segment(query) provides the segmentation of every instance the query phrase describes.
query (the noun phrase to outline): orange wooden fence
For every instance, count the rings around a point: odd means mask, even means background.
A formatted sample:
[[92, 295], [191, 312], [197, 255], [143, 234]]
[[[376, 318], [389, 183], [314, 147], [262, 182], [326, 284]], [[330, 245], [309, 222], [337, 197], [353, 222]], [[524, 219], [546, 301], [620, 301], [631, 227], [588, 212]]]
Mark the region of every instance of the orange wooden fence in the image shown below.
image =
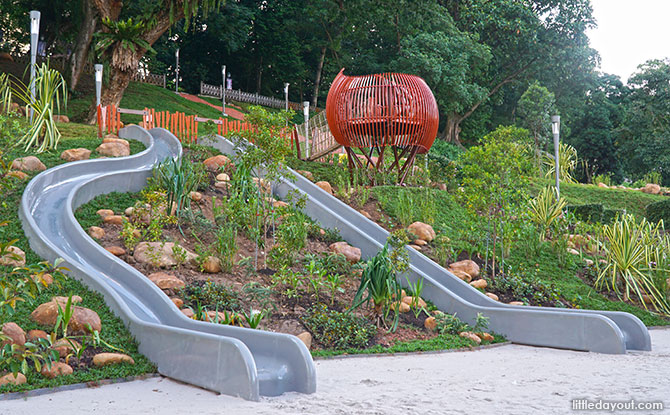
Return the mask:
[[187, 115], [181, 112], [157, 111], [153, 109], [135, 110], [125, 109], [114, 106], [99, 106], [97, 111], [98, 129], [98, 133], [100, 138], [106, 133], [117, 133], [121, 126], [120, 115], [122, 113], [137, 115], [141, 115], [142, 119], [141, 126], [146, 129], [157, 128], [166, 128], [183, 142], [192, 143], [197, 142], [198, 136], [198, 124], [201, 123], [211, 122], [217, 125], [217, 133], [222, 136], [226, 136], [231, 132], [238, 132], [251, 130], [253, 125], [239, 120], [223, 118], [215, 119], [202, 118], [195, 115]]

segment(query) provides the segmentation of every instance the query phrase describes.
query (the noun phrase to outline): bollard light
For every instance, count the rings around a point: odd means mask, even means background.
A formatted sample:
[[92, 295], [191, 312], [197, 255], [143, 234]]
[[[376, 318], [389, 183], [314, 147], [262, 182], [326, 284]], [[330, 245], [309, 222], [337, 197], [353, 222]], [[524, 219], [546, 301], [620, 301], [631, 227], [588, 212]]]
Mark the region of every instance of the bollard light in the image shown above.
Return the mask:
[[222, 114], [225, 118], [227, 115], [225, 111], [225, 106], [226, 84], [225, 86], [226, 78], [226, 65], [222, 65], [222, 84], [221, 88], [222, 96]]
[[288, 111], [288, 101], [289, 83], [284, 83], [285, 104], [285, 110]]
[[103, 76], [103, 65], [101, 64], [96, 64], [94, 65], [95, 71], [95, 78], [96, 96], [96, 100], [97, 106], [101, 106], [101, 91]]
[[306, 154], [306, 158], [308, 159], [310, 155], [309, 129], [309, 105], [310, 105], [309, 101], [304, 101], [303, 104], [303, 111], [305, 122], [305, 132]]
[[[40, 20], [41, 14], [39, 11], [33, 10], [30, 14], [31, 50], [30, 84], [31, 98], [34, 102], [36, 98], [35, 85], [35, 72], [37, 49], [38, 45], [39, 31]], [[30, 117], [32, 123], [33, 116], [33, 112], [31, 108]]]
[[176, 61], [176, 67], [175, 86], [175, 92], [178, 93], [179, 77], [179, 48], [178, 48], [175, 53]]
[[555, 182], [557, 193], [557, 198], [560, 198], [559, 172], [559, 149], [560, 127], [560, 116], [556, 115], [551, 117], [553, 137], [554, 141], [555, 165]]

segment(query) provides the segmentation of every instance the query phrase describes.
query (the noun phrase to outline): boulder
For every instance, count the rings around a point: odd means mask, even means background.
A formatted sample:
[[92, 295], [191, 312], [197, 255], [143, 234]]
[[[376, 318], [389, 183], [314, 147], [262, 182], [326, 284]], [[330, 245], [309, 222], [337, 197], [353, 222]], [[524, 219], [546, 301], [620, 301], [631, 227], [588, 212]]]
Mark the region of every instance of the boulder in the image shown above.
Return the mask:
[[325, 181], [320, 181], [315, 183], [316, 185], [317, 186], [326, 192], [332, 195], [333, 194], [333, 190], [331, 185], [329, 182]]
[[34, 342], [38, 339], [47, 339], [49, 334], [42, 330], [38, 330], [34, 329], [28, 332], [26, 337], [28, 341]]
[[65, 161], [70, 162], [90, 159], [91, 151], [85, 148], [77, 148], [73, 149], [66, 150], [62, 152], [60, 158]]
[[124, 139], [119, 138], [118, 136], [114, 136], [110, 134], [109, 134], [103, 139], [102, 143], [104, 144], [113, 143], [119, 144], [127, 148], [128, 152], [130, 152], [130, 146], [128, 141]]
[[459, 333], [459, 336], [471, 340], [477, 344], [480, 344], [482, 340], [480, 337], [475, 334], [476, 333], [465, 331], [467, 332], [463, 332]]
[[289, 206], [288, 203], [287, 203], [283, 201], [275, 201], [271, 203], [274, 208], [284, 208]]
[[647, 183], [641, 190], [642, 192], [650, 194], [654, 194], [656, 195], [661, 193], [661, 187], [657, 184], [651, 183]]
[[372, 216], [366, 211], [361, 209], [360, 211], [359, 209], [359, 213], [366, 218], [370, 220], [372, 220]]
[[81, 349], [81, 344], [71, 339], [59, 339], [52, 345], [52, 349], [56, 350], [61, 358], [66, 358], [69, 354], [74, 353]]
[[26, 343], [26, 334], [24, 330], [14, 322], [8, 322], [3, 324], [1, 331], [3, 335], [7, 336], [9, 339], [1, 343], [0, 345], [8, 344], [16, 344], [22, 346]]
[[488, 292], [486, 292], [485, 295], [495, 301], [499, 301], [499, 297], [495, 294]]
[[116, 256], [121, 256], [126, 254], [126, 250], [123, 248], [119, 246], [109, 246], [104, 248], [112, 254]]
[[214, 187], [218, 189], [226, 190], [230, 187], [230, 183], [229, 182], [225, 182], [217, 181], [216, 183], [215, 181]]
[[220, 168], [225, 167], [231, 163], [230, 159], [223, 155], [218, 155], [206, 159], [203, 163], [208, 171], [214, 172], [219, 170]]
[[110, 215], [103, 218], [103, 222], [107, 224], [122, 225], [124, 220], [124, 217], [120, 215]]
[[312, 337], [311, 333], [310, 333], [306, 331], [301, 333], [296, 336], [297, 337], [304, 343], [308, 350], [311, 349]]
[[157, 272], [149, 275], [148, 278], [161, 289], [165, 290], [169, 290], [177, 288], [182, 288], [186, 285], [184, 282], [175, 276], [162, 272]]
[[58, 115], [53, 115], [53, 120], [58, 123], [69, 123], [70, 121], [68, 116], [60, 114], [56, 114]]
[[188, 318], [192, 318], [194, 317], [194, 313], [191, 309], [187, 308], [186, 309], [182, 309], [180, 310], [182, 314], [183, 314]]
[[423, 246], [427, 245], [429, 243], [426, 241], [421, 239], [417, 239], [413, 241], [413, 243], [414, 245]]
[[182, 299], [175, 297], [171, 298], [171, 300], [175, 305], [178, 309], [181, 309], [183, 307], [184, 303]]
[[598, 187], [603, 188], [609, 188], [609, 186], [601, 182], [598, 182], [597, 185]]
[[71, 375], [73, 371], [72, 367], [64, 363], [60, 362], [53, 362], [50, 369], [45, 365], [42, 367], [41, 374], [47, 378], [52, 379], [58, 376]]
[[95, 149], [101, 155], [109, 157], [118, 157], [129, 156], [130, 152], [128, 147], [118, 142], [108, 142], [102, 144]]
[[110, 216], [114, 215], [114, 211], [110, 209], [100, 209], [95, 213], [98, 215], [103, 219], [108, 216]]
[[422, 247], [418, 245], [412, 244], [411, 244], [408, 246], [418, 251], [421, 251], [422, 249]]
[[208, 256], [204, 261], [202, 264], [203, 271], [207, 273], [217, 273], [221, 272], [222, 268], [221, 266], [221, 262], [219, 258], [212, 256]]
[[312, 173], [310, 171], [302, 170], [297, 170], [295, 171], [309, 180], [312, 181], [314, 181], [314, 177]]
[[35, 156], [28, 156], [26, 157], [18, 158], [14, 160], [11, 165], [11, 170], [18, 170], [25, 171], [38, 172], [46, 170], [46, 166]]
[[584, 261], [587, 267], [590, 267], [594, 265], [594, 261], [590, 259], [586, 258], [585, 257]]
[[113, 364], [125, 363], [136, 364], [133, 358], [125, 354], [119, 353], [97, 353], [93, 358], [93, 365], [98, 367]]
[[407, 303], [401, 301], [399, 302], [395, 302], [390, 305], [390, 309], [394, 311], [398, 308], [400, 313], [405, 313], [410, 311], [411, 309], [410, 305]]
[[26, 256], [24, 251], [19, 248], [12, 245], [7, 248], [7, 253], [0, 258], [0, 265], [16, 267], [23, 267], [26, 263]]
[[92, 226], [88, 228], [88, 233], [92, 238], [97, 239], [101, 239], [104, 237], [105, 233], [104, 229], [101, 228], [96, 226]]
[[435, 238], [436, 234], [431, 225], [418, 221], [413, 223], [408, 226], [407, 230], [418, 238], [427, 242], [431, 242]]
[[348, 262], [353, 263], [357, 263], [361, 258], [361, 251], [359, 248], [351, 246], [346, 242], [336, 242], [330, 245], [329, 248], [330, 251], [335, 253], [344, 255]]
[[25, 173], [25, 172], [14, 170], [12, 170], [8, 172], [7, 171], [6, 176], [16, 178], [20, 180], [25, 180], [29, 178], [28, 174]]
[[489, 333], [485, 332], [480, 332], [482, 333], [476, 333], [476, 334], [481, 340], [482, 341], [490, 342], [494, 341], [494, 336]]
[[580, 252], [573, 248], [567, 248], [567, 252], [574, 255], [580, 255]]
[[469, 260], [464, 260], [456, 262], [449, 265], [449, 269], [453, 274], [455, 270], [456, 271], [460, 271], [464, 272], [468, 274], [473, 278], [477, 278], [480, 274], [480, 269], [477, 263], [473, 261], [468, 259]]
[[481, 289], [485, 289], [487, 286], [488, 285], [486, 280], [484, 279], [480, 279], [475, 281], [470, 282], [470, 285], [476, 288]]
[[435, 317], [433, 316], [429, 316], [431, 317], [427, 317], [424, 322], [424, 327], [429, 330], [435, 330], [437, 327], [437, 322]]
[[50, 286], [53, 282], [53, 277], [51, 274], [47, 273], [42, 274], [38, 273], [39, 274], [35, 274], [31, 275], [31, 277], [37, 284], [41, 284], [46, 287]]
[[510, 305], [519, 306], [523, 306], [524, 304], [523, 302], [519, 301], [513, 301], [508, 303]]
[[219, 181], [224, 182], [228, 182], [230, 181], [230, 177], [228, 174], [224, 173], [221, 173], [216, 176], [216, 180]]
[[[73, 334], [79, 334], [91, 331], [101, 331], [101, 323], [100, 318], [96, 312], [87, 308], [78, 306], [73, 306], [73, 313], [67, 329]], [[63, 308], [66, 306], [67, 299], [64, 297], [54, 297], [51, 301], [40, 305], [31, 313], [30, 318], [34, 321], [41, 325], [49, 327], [53, 327], [57, 320], [59, 305]], [[77, 302], [73, 297], [73, 304]]]
[[[162, 268], [176, 266], [178, 263], [174, 256], [174, 242], [140, 242], [135, 248], [133, 256], [138, 263], [150, 264]], [[198, 256], [182, 247], [182, 249], [186, 250], [186, 262], [194, 262], [197, 257]]]
[[189, 195], [191, 199], [191, 201], [196, 202], [196, 203], [201, 201], [203, 197], [201, 193], [196, 191], [193, 191], [189, 193]]
[[271, 183], [264, 179], [260, 179], [255, 177], [253, 178], [252, 179], [254, 183], [255, 183], [258, 188], [259, 185], [262, 193], [270, 194], [272, 193], [271, 184]]
[[461, 270], [451, 270], [450, 268], [450, 270], [455, 276], [464, 281], [468, 283], [470, 283], [472, 279], [472, 277], [468, 273]]
[[0, 377], [0, 386], [3, 386], [9, 384], [20, 385], [26, 383], [27, 380], [24, 374], [18, 372], [15, 377], [13, 373], [10, 373]]

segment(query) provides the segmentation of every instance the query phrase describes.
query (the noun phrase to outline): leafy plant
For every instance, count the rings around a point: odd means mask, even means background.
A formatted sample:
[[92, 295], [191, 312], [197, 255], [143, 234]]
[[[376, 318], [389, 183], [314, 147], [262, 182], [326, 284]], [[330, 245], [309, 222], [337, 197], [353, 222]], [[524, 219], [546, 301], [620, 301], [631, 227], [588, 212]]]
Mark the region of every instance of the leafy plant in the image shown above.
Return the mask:
[[[368, 301], [372, 301], [378, 325], [382, 324], [386, 326], [385, 319], [388, 315], [390, 303], [394, 297], [399, 298], [401, 293], [401, 288], [396, 279], [388, 249], [388, 245], [385, 245], [380, 252], [371, 259], [367, 261], [367, 265], [361, 275], [360, 284], [353, 301], [352, 309], [356, 309], [364, 303]], [[396, 308], [395, 317], [391, 329], [394, 331], [398, 323], [398, 311]]]
[[[576, 181], [572, 175], [578, 163], [578, 158], [577, 151], [573, 146], [563, 143], [559, 143], [559, 179], [564, 182], [571, 183], [576, 183]], [[549, 178], [554, 177], [555, 165], [554, 156], [547, 154], [546, 153], [543, 159], [544, 164], [547, 169], [545, 177]]]
[[651, 303], [655, 309], [664, 314], [670, 314], [670, 308], [666, 299], [656, 285], [653, 277], [655, 271], [661, 271], [667, 275], [669, 269], [657, 269], [658, 264], [666, 264], [666, 258], [670, 252], [667, 235], [662, 235], [663, 225], [662, 221], [653, 226], [644, 219], [638, 223], [631, 214], [621, 216], [614, 224], [604, 226], [602, 238], [599, 242], [606, 255], [607, 264], [600, 272], [595, 283], [596, 287], [613, 291], [618, 295], [623, 291], [623, 301], [628, 301], [633, 294], [647, 309], [647, 302]]
[[353, 315], [353, 314], [328, 309], [326, 306], [322, 305], [316, 305], [306, 311], [303, 321], [305, 325], [312, 333], [317, 341], [327, 348], [337, 349], [356, 348], [362, 348], [366, 347], [377, 331], [376, 327], [364, 319]]
[[10, 79], [9, 74], [2, 72], [4, 73], [0, 73], [0, 112], [9, 112], [12, 101], [12, 92]]
[[243, 310], [242, 315], [249, 326], [249, 327], [253, 329], [257, 329], [259, 325], [262, 320], [267, 314], [267, 310], [259, 310], [251, 308], [248, 314]]
[[28, 374], [32, 368], [39, 373], [45, 365], [49, 370], [52, 364], [60, 359], [57, 351], [51, 347], [51, 343], [49, 339], [40, 338], [31, 342], [27, 342], [23, 345], [12, 343], [5, 344], [0, 350], [0, 371], [8, 370], [13, 373], [15, 377], [20, 372], [24, 374]]
[[662, 183], [662, 175], [660, 172], [656, 171], [652, 171], [645, 174], [643, 179], [645, 183], [651, 183], [661, 185]]
[[63, 308], [60, 303], [57, 303], [58, 309], [58, 313], [54, 328], [54, 333], [61, 332], [63, 337], [68, 337], [68, 327], [74, 311], [72, 300], [72, 296], [69, 296], [65, 305]]
[[230, 272], [233, 266], [235, 254], [237, 253], [237, 245], [236, 241], [237, 235], [237, 228], [233, 225], [229, 225], [227, 226], [223, 226], [217, 229], [215, 247], [217, 256], [221, 263], [222, 270], [225, 272]]
[[[55, 112], [60, 112], [62, 99], [64, 106], [67, 106], [67, 86], [60, 72], [50, 68], [47, 63], [35, 67], [35, 76], [29, 85], [25, 85], [21, 80], [15, 78], [12, 93], [21, 101], [26, 102], [26, 116], [32, 113], [31, 125], [26, 134], [20, 138], [17, 144], [25, 147], [26, 152], [32, 148], [38, 153], [57, 148], [61, 135], [54, 119]], [[31, 92], [31, 86], [35, 86], [35, 96]]]
[[202, 166], [199, 164], [194, 164], [182, 158], [178, 159], [170, 158], [153, 169], [153, 183], [166, 193], [167, 201], [166, 210], [169, 214], [174, 210], [177, 216], [182, 216], [190, 207], [191, 198], [190, 193], [196, 190], [200, 182], [204, 176], [204, 170], [193, 166]]
[[190, 305], [202, 304], [204, 307], [234, 310], [239, 307], [239, 294], [226, 285], [215, 283], [211, 281], [202, 283], [195, 283], [189, 284], [179, 290], [180, 297], [184, 300], [185, 304]]
[[531, 209], [531, 220], [540, 226], [544, 231], [540, 235], [543, 239], [545, 236], [547, 231], [557, 218], [563, 214], [563, 210], [567, 204], [566, 200], [558, 197], [558, 193], [554, 187], [549, 186], [542, 189], [535, 199], [531, 199], [529, 204]]

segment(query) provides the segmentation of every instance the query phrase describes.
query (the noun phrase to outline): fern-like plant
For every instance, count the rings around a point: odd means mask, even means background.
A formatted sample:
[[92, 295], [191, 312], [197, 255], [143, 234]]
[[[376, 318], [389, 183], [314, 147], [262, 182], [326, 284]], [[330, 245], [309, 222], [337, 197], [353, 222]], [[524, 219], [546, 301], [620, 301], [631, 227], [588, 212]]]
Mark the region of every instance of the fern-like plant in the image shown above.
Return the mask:
[[123, 71], [135, 70], [137, 67], [137, 52], [140, 48], [152, 53], [156, 53], [149, 43], [142, 37], [150, 26], [148, 23], [130, 18], [126, 20], [114, 21], [108, 18], [104, 18], [102, 23], [106, 30], [97, 34], [97, 42], [95, 46], [96, 53], [103, 54], [111, 49], [111, 65], [116, 68]]

